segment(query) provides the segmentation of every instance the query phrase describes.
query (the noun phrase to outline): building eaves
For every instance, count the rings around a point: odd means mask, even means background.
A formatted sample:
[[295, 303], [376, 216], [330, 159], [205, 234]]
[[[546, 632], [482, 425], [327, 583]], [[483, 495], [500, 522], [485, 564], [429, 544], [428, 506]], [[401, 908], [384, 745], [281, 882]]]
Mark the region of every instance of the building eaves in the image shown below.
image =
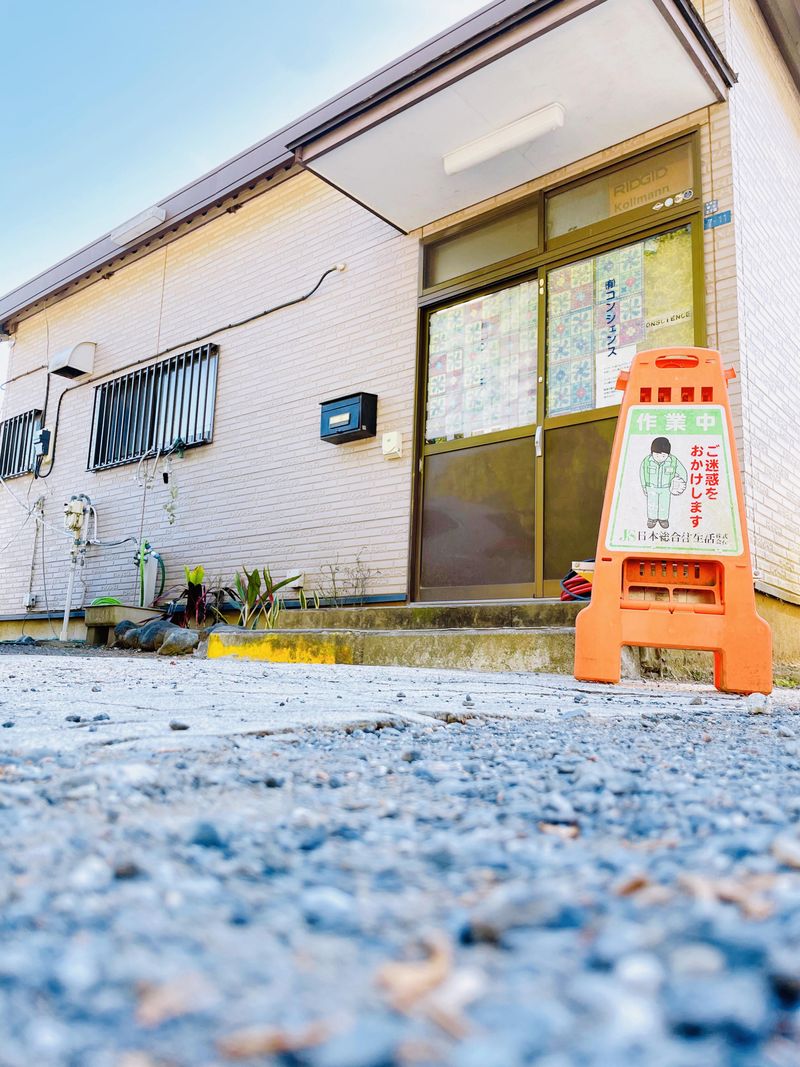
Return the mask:
[[[135, 253], [143, 245], [156, 243], [192, 218], [294, 163], [296, 149], [399, 92], [514, 27], [565, 0], [496, 0], [375, 72], [282, 129], [157, 203], [167, 213], [163, 224], [121, 247], [106, 234], [0, 298], [0, 331], [39, 302], [64, 293], [70, 287], [113, 262]], [[677, 7], [710, 60], [729, 87], [735, 82], [735, 75], [689, 0], [674, 0]]]

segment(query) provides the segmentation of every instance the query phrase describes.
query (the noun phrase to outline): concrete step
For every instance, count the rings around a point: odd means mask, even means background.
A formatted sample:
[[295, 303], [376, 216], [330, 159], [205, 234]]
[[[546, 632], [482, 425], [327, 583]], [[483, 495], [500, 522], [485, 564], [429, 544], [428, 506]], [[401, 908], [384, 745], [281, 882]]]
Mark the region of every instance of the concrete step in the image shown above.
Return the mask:
[[428, 604], [287, 610], [282, 613], [280, 620], [281, 629], [316, 630], [320, 629], [371, 630], [422, 630], [536, 628], [573, 626], [577, 613], [584, 605], [579, 602], [562, 602], [558, 600], [543, 600], [534, 601]]
[[574, 651], [574, 627], [539, 627], [425, 629], [417, 628], [386, 630], [364, 629], [286, 629], [267, 631], [245, 631], [234, 628], [218, 628], [209, 637], [207, 652], [209, 658], [233, 657], [279, 663], [332, 664], [358, 664], [384, 666], [408, 666], [486, 671], [520, 671], [572, 673]]

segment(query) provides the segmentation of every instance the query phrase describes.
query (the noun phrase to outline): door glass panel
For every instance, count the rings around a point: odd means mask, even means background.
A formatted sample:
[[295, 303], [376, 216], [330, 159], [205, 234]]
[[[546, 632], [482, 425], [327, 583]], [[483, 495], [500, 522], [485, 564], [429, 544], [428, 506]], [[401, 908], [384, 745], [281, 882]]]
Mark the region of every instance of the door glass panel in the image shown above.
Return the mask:
[[694, 199], [697, 193], [694, 187], [693, 158], [690, 142], [686, 142], [639, 159], [618, 169], [549, 197], [546, 203], [546, 231], [548, 240], [581, 230], [607, 220], [622, 223], [631, 212], [639, 213], [648, 208], [653, 214]]
[[657, 347], [695, 344], [692, 238], [690, 225], [686, 226], [550, 271], [547, 280], [547, 415], [553, 416], [619, 404], [621, 396], [614, 387], [619, 371], [629, 367], [635, 352]]
[[466, 438], [533, 424], [536, 419], [538, 296], [536, 282], [526, 282], [434, 312], [430, 317], [425, 442], [429, 444]]
[[513, 584], [532, 584], [534, 579], [534, 443], [531, 436], [513, 441], [494, 443], [431, 455], [425, 461], [421, 564], [421, 587], [428, 588], [507, 586]]
[[544, 580], [560, 579], [565, 576], [574, 560], [593, 558], [595, 554], [607, 476], [617, 417], [555, 428], [546, 432], [544, 480], [545, 515], [544, 526]]
[[497, 218], [469, 231], [454, 235], [427, 246], [425, 250], [425, 286], [433, 286], [524, 253], [535, 251], [539, 243], [538, 203], [528, 203], [522, 208]]

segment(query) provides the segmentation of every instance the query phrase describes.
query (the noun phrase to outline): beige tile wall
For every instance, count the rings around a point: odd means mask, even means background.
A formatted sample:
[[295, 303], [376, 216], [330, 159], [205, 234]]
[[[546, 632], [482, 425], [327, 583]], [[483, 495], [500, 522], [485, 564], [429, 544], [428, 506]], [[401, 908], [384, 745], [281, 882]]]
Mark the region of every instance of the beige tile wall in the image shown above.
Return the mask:
[[734, 175], [733, 206], [736, 247], [739, 329], [742, 364], [744, 471], [749, 523], [753, 536], [754, 565], [761, 581], [800, 597], [800, 369], [800, 122], [800, 97], [754, 0], [731, 0], [726, 11], [730, 59], [740, 78], [730, 98]]
[[[376, 572], [372, 592], [405, 591], [411, 467], [411, 427], [415, 353], [417, 242], [398, 233], [310, 175], [302, 175], [212, 223], [21, 323], [12, 358], [12, 375], [45, 364], [48, 353], [80, 340], [97, 341], [96, 372], [103, 374], [172, 345], [179, 346], [219, 324], [226, 324], [308, 291], [326, 267], [345, 261], [347, 270], [330, 276], [311, 300], [236, 330], [219, 333], [220, 363], [214, 441], [173, 462], [173, 477], [179, 488], [176, 523], [168, 526], [163, 508], [169, 494], [159, 474], [145, 500], [143, 532], [164, 553], [172, 583], [180, 581], [183, 564], [204, 563], [209, 574], [230, 580], [239, 565], [268, 564], [277, 575], [297, 566], [312, 575], [329, 562], [351, 565], [363, 547], [364, 564]], [[93, 388], [88, 384], [64, 395], [54, 472], [48, 480], [14, 479], [8, 486], [26, 501], [45, 493], [47, 588], [50, 604], [63, 605], [69, 539], [61, 532], [63, 501], [73, 493], [86, 492], [97, 506], [103, 540], [140, 534], [143, 496], [135, 465], [97, 473], [86, 472]], [[379, 431], [401, 430], [407, 446], [402, 460], [386, 461], [377, 438], [338, 448], [319, 441], [319, 400], [361, 389], [379, 394]], [[0, 512], [0, 547], [14, 537], [3, 555], [0, 612], [18, 611], [28, 586], [33, 539], [32, 521], [16, 533], [26, 514], [5, 494]], [[86, 572], [86, 596], [131, 594], [135, 579], [132, 545], [90, 550]], [[8, 415], [42, 404], [46, 376], [42, 370], [8, 386]], [[45, 604], [40, 556], [33, 577], [39, 607]], [[47, 422], [52, 425], [60, 385], [51, 392]]]

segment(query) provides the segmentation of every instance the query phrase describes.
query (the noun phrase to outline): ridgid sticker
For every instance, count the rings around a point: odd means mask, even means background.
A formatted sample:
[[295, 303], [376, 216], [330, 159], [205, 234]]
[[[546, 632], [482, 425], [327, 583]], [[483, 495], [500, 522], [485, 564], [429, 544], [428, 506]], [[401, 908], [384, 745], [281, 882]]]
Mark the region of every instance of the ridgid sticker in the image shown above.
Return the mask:
[[705, 555], [739, 555], [742, 551], [742, 536], [732, 470], [731, 446], [723, 407], [714, 405], [669, 407], [631, 406], [628, 414], [613, 499], [606, 546], [610, 551], [671, 552]]

